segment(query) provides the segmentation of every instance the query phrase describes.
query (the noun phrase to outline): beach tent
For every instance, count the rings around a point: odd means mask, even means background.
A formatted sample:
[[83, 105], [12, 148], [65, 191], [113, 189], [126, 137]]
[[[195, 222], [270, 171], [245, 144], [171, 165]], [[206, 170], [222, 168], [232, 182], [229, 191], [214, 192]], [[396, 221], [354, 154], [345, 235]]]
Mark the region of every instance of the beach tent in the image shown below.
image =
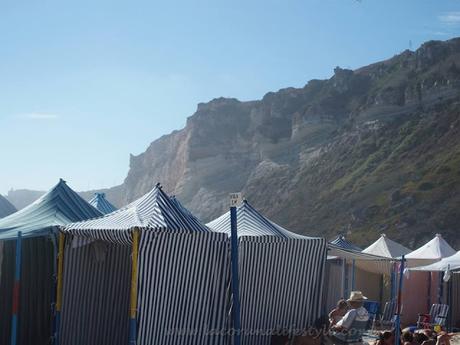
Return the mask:
[[325, 309], [329, 310], [334, 307], [339, 299], [347, 298], [351, 290], [361, 290], [371, 300], [382, 303], [385, 298], [383, 286], [382, 275], [390, 275], [394, 259], [369, 253], [365, 253], [357, 246], [348, 241], [344, 236], [339, 236], [334, 240], [328, 243], [329, 248], [327, 266], [328, 271], [327, 298], [325, 304]]
[[0, 220], [0, 239], [3, 243], [0, 286], [0, 344], [10, 344], [13, 292], [15, 269], [16, 241], [19, 232], [22, 232], [22, 260], [20, 282], [15, 288], [19, 288], [18, 332], [17, 344], [24, 345], [48, 345], [52, 336], [52, 310], [55, 300], [55, 272], [57, 251], [56, 246], [56, 234], [58, 226], [72, 222], [99, 216], [100, 212], [90, 205], [68, 186], [65, 181], [61, 180], [52, 189], [29, 206]]
[[411, 268], [410, 271], [439, 272], [439, 278], [443, 278], [445, 283], [440, 287], [444, 290], [441, 297], [441, 301], [450, 305], [450, 316], [453, 324], [457, 327], [460, 325], [460, 274], [452, 274], [460, 272], [460, 251], [453, 255], [445, 258], [444, 258], [439, 261], [429, 265]]
[[451, 256], [457, 252], [442, 238], [441, 234], [436, 234], [436, 236], [431, 240], [424, 245], [408, 254], [405, 257], [408, 263], [408, 267], [413, 267], [425, 265], [441, 260], [443, 258]]
[[105, 196], [105, 193], [95, 193], [94, 197], [89, 201], [90, 204], [97, 209], [103, 214], [108, 214], [118, 209], [108, 201]]
[[1, 194], [0, 196], [0, 218], [6, 217], [7, 216], [17, 211], [15, 207], [4, 197]]
[[[413, 323], [419, 313], [426, 313], [429, 311], [431, 304], [438, 302], [439, 288], [442, 277], [442, 273], [434, 272], [410, 271], [405, 277], [403, 285], [404, 287], [402, 296], [403, 300], [403, 316], [402, 314], [403, 323]], [[439, 233], [434, 238], [419, 248], [408, 254], [405, 257], [407, 261], [406, 266], [410, 269], [419, 266], [425, 266], [436, 262], [446, 257], [453, 256], [456, 252], [443, 238]]]
[[347, 240], [344, 235], [338, 235], [335, 239], [330, 241], [330, 245], [331, 244], [335, 246], [344, 249], [356, 251], [360, 251], [363, 249]]
[[62, 315], [60, 342], [67, 345], [108, 345], [127, 344], [129, 339], [140, 345], [160, 344], [167, 345], [224, 344], [227, 340], [226, 331], [228, 324], [230, 293], [229, 288], [230, 276], [229, 241], [226, 235], [213, 232], [181, 208], [166, 195], [159, 184], [149, 192], [125, 207], [99, 218], [66, 226], [61, 230], [66, 234]]
[[[239, 275], [241, 318], [242, 344], [270, 344], [270, 332], [276, 329], [303, 329], [313, 325], [314, 321], [321, 315], [321, 311], [325, 265], [327, 250], [326, 241], [321, 238], [315, 238], [298, 235], [285, 229], [266, 218], [250, 205], [246, 200], [236, 209], [239, 258]], [[231, 232], [230, 211], [207, 224], [212, 230], [230, 236]], [[260, 334], [250, 334], [254, 330], [258, 330]]]
[[389, 258], [399, 258], [403, 255], [406, 255], [411, 252], [411, 250], [396, 242], [390, 239], [383, 233], [376, 241], [362, 251], [364, 253], [376, 255]]

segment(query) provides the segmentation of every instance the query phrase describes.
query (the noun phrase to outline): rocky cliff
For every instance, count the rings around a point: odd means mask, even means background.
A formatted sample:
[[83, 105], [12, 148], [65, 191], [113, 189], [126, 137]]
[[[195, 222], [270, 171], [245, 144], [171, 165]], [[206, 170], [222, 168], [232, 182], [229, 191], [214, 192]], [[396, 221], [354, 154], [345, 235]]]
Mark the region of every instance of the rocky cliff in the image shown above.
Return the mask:
[[459, 246], [460, 205], [460, 38], [444, 42], [434, 41], [425, 43], [416, 51], [406, 51], [390, 59], [355, 70], [337, 68], [329, 80], [311, 80], [302, 88], [289, 88], [266, 94], [261, 100], [248, 102], [221, 98], [199, 104], [196, 113], [188, 118], [185, 128], [155, 140], [144, 153], [130, 158], [130, 170], [124, 184], [106, 192], [118, 205], [133, 201], [160, 181], [168, 193], [177, 195], [188, 207], [206, 222], [218, 216], [226, 209], [228, 192], [242, 191], [251, 203], [272, 219], [289, 228], [302, 234], [332, 236], [339, 232], [346, 233], [353, 240], [362, 244], [376, 238], [383, 232], [409, 246], [421, 244], [437, 232], [441, 232], [455, 245]]
[[239, 191], [264, 213], [283, 225], [300, 233], [331, 236], [338, 232], [346, 233], [359, 243], [368, 242], [384, 232], [408, 245], [418, 245], [437, 232], [443, 232], [452, 243], [460, 244], [457, 233], [460, 228], [460, 58], [460, 38], [444, 42], [432, 41], [424, 44], [416, 52], [406, 51], [390, 59], [352, 71], [336, 67], [330, 80], [312, 80], [302, 88], [289, 88], [266, 94], [262, 100], [247, 102], [222, 98], [199, 104], [196, 113], [189, 118], [185, 127], [153, 142], [144, 153], [131, 157], [129, 174], [120, 189], [121, 203], [131, 201], [151, 188], [157, 181], [161, 181], [167, 191], [178, 196], [189, 208], [206, 221], [225, 212], [228, 192]]

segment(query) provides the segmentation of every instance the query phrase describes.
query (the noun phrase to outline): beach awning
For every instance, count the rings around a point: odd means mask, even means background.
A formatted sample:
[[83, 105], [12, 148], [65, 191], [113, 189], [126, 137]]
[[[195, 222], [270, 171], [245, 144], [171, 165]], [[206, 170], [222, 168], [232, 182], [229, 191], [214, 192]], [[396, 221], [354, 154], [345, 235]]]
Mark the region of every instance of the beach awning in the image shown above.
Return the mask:
[[19, 231], [21, 231], [23, 237], [33, 237], [48, 234], [55, 228], [72, 222], [79, 221], [100, 216], [102, 214], [87, 202], [68, 186], [65, 181], [61, 179], [57, 185], [48, 192], [33, 203], [23, 209], [14, 213], [7, 217], [0, 219], [0, 240], [13, 239], [17, 237]]
[[0, 196], [0, 218], [2, 218], [10, 215], [17, 211], [15, 207], [4, 197], [1, 194]]
[[384, 234], [382, 234], [379, 239], [369, 246], [361, 252], [364, 253], [376, 255], [389, 258], [398, 258], [411, 252], [411, 250], [396, 242], [390, 239]]
[[90, 204], [97, 209], [103, 214], [108, 214], [112, 212], [117, 210], [117, 208], [106, 199], [105, 194], [106, 193], [95, 193], [94, 197], [89, 201]]
[[427, 265], [438, 261], [446, 257], [456, 254], [456, 251], [444, 240], [440, 234], [436, 234], [434, 238], [424, 245], [408, 254], [405, 257], [408, 263], [408, 267], [414, 267], [418, 266]]
[[443, 271], [441, 272], [448, 271], [448, 270], [453, 271], [460, 270], [460, 251], [455, 254], [451, 256], [444, 258], [439, 261], [429, 265], [416, 267], [410, 269], [410, 270], [417, 271]]
[[152, 190], [140, 198], [120, 209], [104, 216], [86, 221], [69, 224], [63, 227], [62, 231], [74, 235], [116, 243], [130, 244], [132, 242], [131, 233], [135, 228], [148, 231], [165, 232], [210, 232], [211, 230], [201, 223], [177, 206], [163, 190], [159, 183]]

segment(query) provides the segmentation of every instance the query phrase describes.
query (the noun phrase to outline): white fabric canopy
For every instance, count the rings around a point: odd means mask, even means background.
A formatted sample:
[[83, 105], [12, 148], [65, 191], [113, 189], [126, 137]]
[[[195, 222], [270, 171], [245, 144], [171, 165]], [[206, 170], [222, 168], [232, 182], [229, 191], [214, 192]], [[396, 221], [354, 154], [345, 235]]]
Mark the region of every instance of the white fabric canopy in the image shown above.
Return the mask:
[[413, 267], [430, 264], [438, 261], [443, 258], [451, 256], [457, 252], [444, 240], [440, 234], [436, 234], [434, 238], [424, 245], [410, 253], [405, 256], [408, 262], [408, 267]]
[[455, 254], [451, 256], [444, 258], [443, 259], [439, 261], [429, 265], [412, 268], [411, 270], [418, 271], [443, 271], [452, 270], [450, 271], [459, 270], [460, 268], [460, 251]]
[[380, 238], [362, 251], [364, 253], [376, 255], [388, 258], [397, 258], [407, 254], [411, 252], [411, 250], [396, 242], [390, 239], [383, 233]]

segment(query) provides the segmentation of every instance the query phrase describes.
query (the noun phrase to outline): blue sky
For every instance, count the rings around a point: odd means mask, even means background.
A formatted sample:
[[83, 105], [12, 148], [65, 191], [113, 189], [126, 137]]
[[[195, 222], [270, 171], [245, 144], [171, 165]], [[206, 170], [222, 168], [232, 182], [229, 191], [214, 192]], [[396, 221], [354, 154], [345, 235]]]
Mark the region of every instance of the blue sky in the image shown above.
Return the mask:
[[186, 118], [194, 113], [197, 104], [219, 96], [235, 97], [242, 100], [259, 99], [267, 92], [290, 86], [301, 87], [311, 78], [329, 78], [335, 66], [354, 68], [390, 57], [408, 48], [416, 49], [422, 42], [433, 39], [443, 40], [460, 35], [460, 2], [444, 0], [429, 1], [417, 0], [342, 0], [186, 1], [65, 1], [1, 0], [0, 8], [0, 193], [5, 193], [11, 188], [49, 189], [62, 176], [74, 189], [81, 190], [112, 186], [122, 182], [127, 173], [130, 153], [139, 154], [157, 137], [184, 126]]

